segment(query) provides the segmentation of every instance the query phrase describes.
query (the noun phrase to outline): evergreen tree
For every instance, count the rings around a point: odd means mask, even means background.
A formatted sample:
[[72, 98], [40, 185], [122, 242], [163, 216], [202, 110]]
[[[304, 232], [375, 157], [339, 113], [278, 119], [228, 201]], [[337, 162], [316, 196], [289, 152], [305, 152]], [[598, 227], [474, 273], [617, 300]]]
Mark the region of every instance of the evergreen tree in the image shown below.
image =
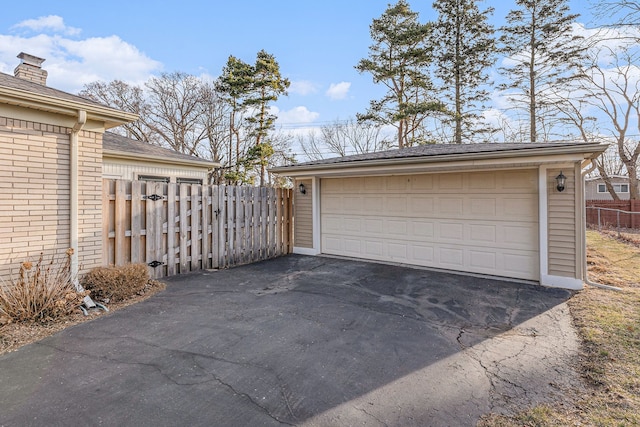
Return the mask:
[[250, 156], [260, 168], [260, 187], [265, 184], [265, 171], [269, 156], [274, 155], [274, 147], [268, 139], [269, 131], [273, 129], [276, 116], [270, 113], [269, 104], [276, 101], [280, 95], [287, 95], [287, 90], [290, 84], [289, 80], [281, 76], [278, 62], [273, 55], [261, 50], [257, 55], [256, 62], [253, 68], [250, 90], [243, 104], [254, 113], [246, 120], [253, 125], [252, 135], [255, 139], [255, 143], [250, 152]]
[[[241, 146], [242, 142], [241, 133], [241, 116], [245, 109], [244, 100], [249, 91], [253, 72], [252, 66], [233, 56], [229, 56], [228, 60], [223, 70], [221, 75], [216, 82], [215, 88], [229, 105], [229, 129], [228, 150], [229, 166], [233, 165], [235, 160], [235, 174], [239, 173], [239, 166], [238, 161], [241, 155]], [[237, 177], [235, 177], [230, 181], [237, 181]], [[234, 148], [234, 138], [235, 140], [235, 151]]]
[[436, 0], [432, 6], [439, 14], [434, 26], [433, 40], [436, 62], [436, 75], [443, 83], [443, 93], [452, 115], [451, 119], [445, 121], [454, 124], [453, 141], [458, 144], [471, 139], [475, 133], [473, 128], [481, 118], [476, 110], [489, 98], [488, 91], [481, 86], [489, 81], [486, 69], [492, 66], [495, 61], [496, 45], [493, 26], [488, 23], [488, 18], [493, 12], [493, 7], [480, 12], [476, 0]]
[[502, 89], [515, 89], [521, 93], [510, 98], [518, 107], [527, 111], [529, 118], [529, 142], [538, 142], [538, 129], [545, 125], [545, 111], [554, 110], [545, 108], [554, 102], [544, 97], [572, 77], [583, 57], [584, 48], [579, 42], [582, 37], [572, 36], [572, 25], [579, 15], [569, 13], [568, 0], [516, 0], [517, 9], [509, 12], [506, 18], [507, 25], [501, 28], [502, 32], [501, 42], [505, 53], [509, 56], [504, 67], [500, 69], [510, 83], [502, 85]]
[[443, 106], [432, 97], [433, 89], [431, 79], [426, 72], [432, 60], [432, 55], [426, 42], [432, 30], [431, 25], [421, 24], [418, 20], [418, 14], [412, 11], [406, 0], [400, 0], [397, 4], [389, 6], [380, 18], [374, 19], [369, 31], [374, 42], [369, 48], [369, 56], [359, 62], [355, 68], [361, 73], [366, 72], [371, 73], [374, 83], [382, 83], [388, 90], [383, 99], [371, 101], [367, 114], [358, 114], [358, 121], [370, 121], [393, 126], [397, 129], [397, 140], [399, 148], [413, 145], [416, 141], [415, 135], [427, 115], [435, 111], [442, 111]]

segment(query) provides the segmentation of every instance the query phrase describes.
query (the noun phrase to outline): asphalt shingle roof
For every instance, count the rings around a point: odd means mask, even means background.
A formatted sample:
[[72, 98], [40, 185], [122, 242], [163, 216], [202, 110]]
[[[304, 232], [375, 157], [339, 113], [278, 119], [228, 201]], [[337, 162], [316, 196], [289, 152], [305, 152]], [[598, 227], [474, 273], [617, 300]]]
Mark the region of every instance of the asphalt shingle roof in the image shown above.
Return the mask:
[[0, 86], [6, 87], [46, 96], [84, 104], [109, 108], [111, 108], [105, 105], [86, 98], [75, 95], [59, 90], [24, 79], [0, 72]]
[[110, 132], [105, 132], [103, 136], [103, 150], [136, 154], [151, 158], [172, 159], [182, 161], [202, 163], [210, 163], [213, 167], [213, 162], [208, 160], [185, 154], [177, 152], [173, 150], [148, 143], [129, 138]]
[[493, 153], [505, 151], [512, 152], [523, 152], [542, 148], [546, 149], [552, 147], [575, 147], [586, 144], [577, 142], [565, 142], [563, 143], [487, 143], [465, 144], [430, 144], [398, 149], [369, 153], [352, 155], [312, 161], [285, 166], [282, 169], [289, 167], [294, 168], [306, 166], [321, 165], [346, 164], [355, 164], [362, 161], [388, 160], [393, 159], [428, 157], [444, 157], [452, 155], [487, 153]]

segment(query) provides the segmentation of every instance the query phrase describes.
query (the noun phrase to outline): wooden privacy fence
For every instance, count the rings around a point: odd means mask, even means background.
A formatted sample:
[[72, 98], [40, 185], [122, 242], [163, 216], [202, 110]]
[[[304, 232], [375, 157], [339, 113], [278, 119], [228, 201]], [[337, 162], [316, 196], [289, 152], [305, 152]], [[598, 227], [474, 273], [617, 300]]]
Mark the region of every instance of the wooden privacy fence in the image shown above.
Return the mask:
[[599, 200], [586, 200], [586, 214], [587, 224], [599, 227], [611, 227], [636, 229], [640, 228], [640, 200], [621, 200], [617, 201]]
[[152, 267], [153, 277], [158, 278], [204, 269], [225, 268], [271, 258], [292, 252], [292, 190], [260, 187], [234, 186], [215, 186], [104, 179], [103, 187], [103, 264], [108, 265], [123, 265], [127, 263], [145, 263]]

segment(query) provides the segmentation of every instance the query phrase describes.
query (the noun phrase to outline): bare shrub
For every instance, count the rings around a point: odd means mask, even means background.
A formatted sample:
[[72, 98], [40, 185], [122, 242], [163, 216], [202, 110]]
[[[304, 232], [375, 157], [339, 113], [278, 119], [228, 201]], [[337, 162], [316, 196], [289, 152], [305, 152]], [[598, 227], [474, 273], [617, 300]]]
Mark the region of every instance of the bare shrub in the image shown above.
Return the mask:
[[50, 261], [46, 262], [42, 252], [35, 264], [30, 261], [26, 261], [21, 264], [17, 280], [13, 278], [7, 283], [0, 283], [0, 325], [15, 322], [46, 322], [68, 315], [80, 306], [88, 292], [78, 292], [73, 284], [71, 275], [70, 262], [73, 249], [68, 249], [64, 258], [52, 256]]
[[112, 302], [123, 301], [143, 292], [150, 279], [148, 269], [146, 265], [142, 263], [136, 264], [128, 264], [124, 266], [119, 266], [99, 267], [92, 270], [82, 278], [82, 284], [84, 288], [91, 291], [91, 295], [96, 299], [105, 302]]

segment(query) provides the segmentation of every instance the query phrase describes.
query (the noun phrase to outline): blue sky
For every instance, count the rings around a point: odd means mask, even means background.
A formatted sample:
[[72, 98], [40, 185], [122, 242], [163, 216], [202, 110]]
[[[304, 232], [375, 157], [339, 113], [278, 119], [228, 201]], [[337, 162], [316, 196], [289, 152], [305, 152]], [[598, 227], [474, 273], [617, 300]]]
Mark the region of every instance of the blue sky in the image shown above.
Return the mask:
[[[230, 54], [252, 63], [258, 50], [263, 49], [276, 56], [283, 74], [291, 80], [290, 96], [277, 101], [281, 125], [287, 129], [318, 125], [338, 119], [346, 119], [366, 110], [369, 100], [379, 96], [381, 88], [374, 86], [369, 75], [359, 75], [353, 66], [366, 55], [370, 44], [369, 27], [372, 20], [382, 14], [390, 2], [386, 0], [257, 0], [211, 1], [183, 0], [179, 2], [114, 0], [96, 6], [86, 2], [73, 0], [43, 1], [25, 0], [6, 4], [0, 17], [0, 71], [11, 74], [19, 61], [15, 56], [22, 51], [46, 58], [44, 67], [49, 73], [48, 84], [53, 87], [75, 93], [86, 83], [97, 80], [109, 81], [115, 79], [141, 84], [152, 75], [162, 72], [181, 71], [196, 75], [217, 77]], [[429, 1], [414, 0], [409, 2], [423, 21], [436, 19]], [[498, 26], [513, 4], [509, 1], [484, 2], [495, 7], [494, 21]], [[584, 0], [571, 0], [573, 12], [584, 14], [581, 22], [588, 23], [590, 19]]]

